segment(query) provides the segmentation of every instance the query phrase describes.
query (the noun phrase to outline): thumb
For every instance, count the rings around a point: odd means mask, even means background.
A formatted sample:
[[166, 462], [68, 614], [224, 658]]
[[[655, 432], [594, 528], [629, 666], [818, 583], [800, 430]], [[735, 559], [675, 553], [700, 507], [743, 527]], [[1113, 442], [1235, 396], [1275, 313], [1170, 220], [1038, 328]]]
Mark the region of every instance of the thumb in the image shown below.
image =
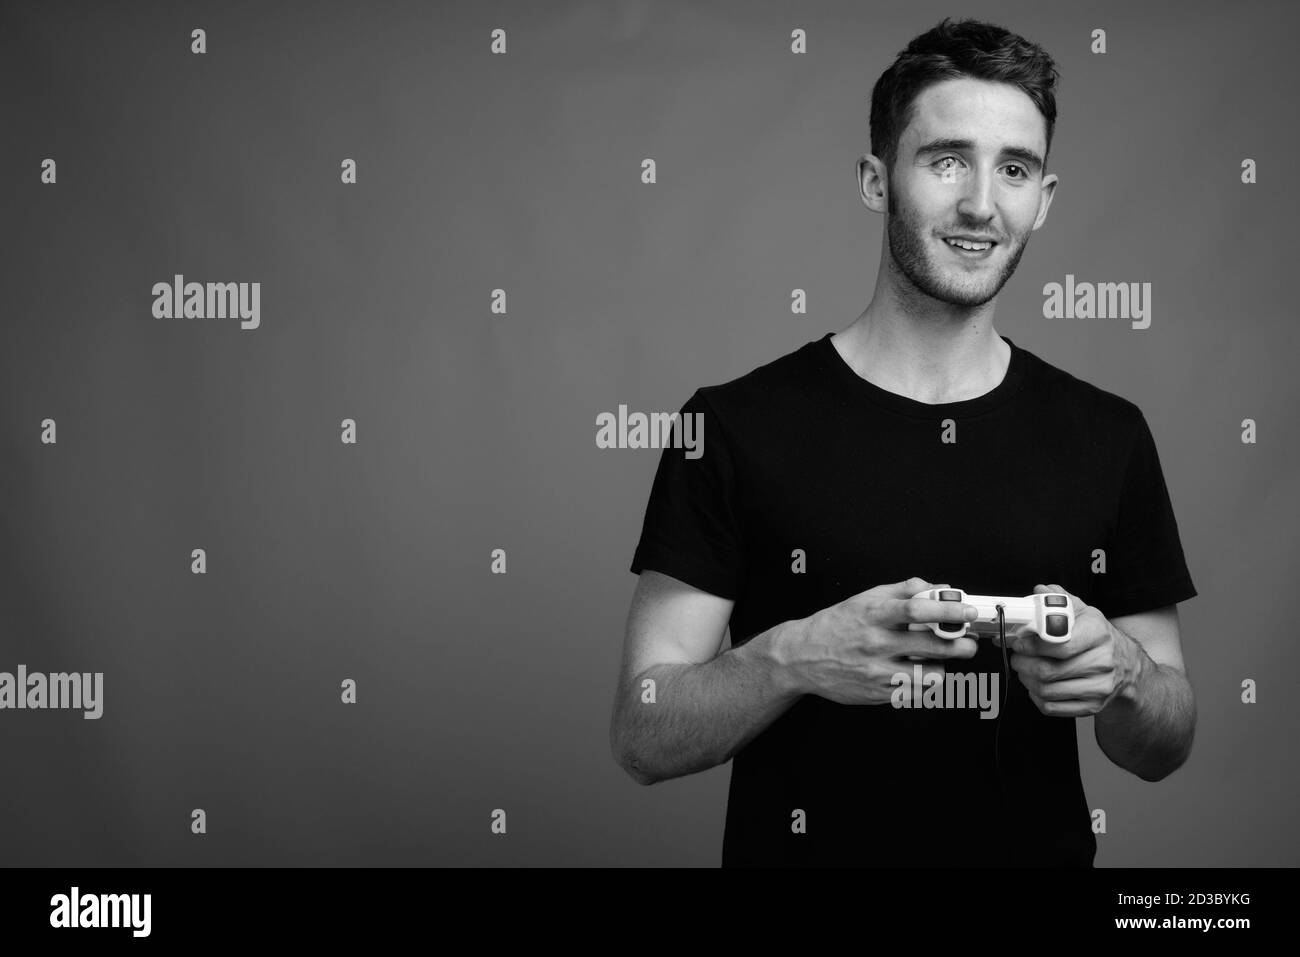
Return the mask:
[[1046, 585], [1040, 584], [1034, 586], [1033, 594], [1054, 593], [1067, 595], [1072, 599], [1075, 597], [1063, 587], [1058, 584], [1054, 584]]

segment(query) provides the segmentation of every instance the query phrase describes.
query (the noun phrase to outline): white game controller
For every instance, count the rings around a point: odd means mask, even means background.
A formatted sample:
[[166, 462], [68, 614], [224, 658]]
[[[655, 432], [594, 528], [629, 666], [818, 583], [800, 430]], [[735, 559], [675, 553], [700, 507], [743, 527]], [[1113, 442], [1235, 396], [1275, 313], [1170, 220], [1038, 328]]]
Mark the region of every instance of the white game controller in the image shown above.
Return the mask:
[[1045, 641], [1058, 644], [1068, 642], [1073, 632], [1074, 614], [1069, 596], [1061, 593], [1045, 593], [1022, 597], [1005, 597], [968, 594], [959, 589], [937, 588], [920, 592], [913, 597], [972, 604], [978, 612], [975, 620], [968, 622], [937, 622], [909, 625], [909, 630], [929, 629], [942, 638], [960, 638], [972, 631], [978, 635], [999, 635], [998, 605], [1002, 606], [1006, 634], [1010, 636], [1019, 630], [1032, 630]]

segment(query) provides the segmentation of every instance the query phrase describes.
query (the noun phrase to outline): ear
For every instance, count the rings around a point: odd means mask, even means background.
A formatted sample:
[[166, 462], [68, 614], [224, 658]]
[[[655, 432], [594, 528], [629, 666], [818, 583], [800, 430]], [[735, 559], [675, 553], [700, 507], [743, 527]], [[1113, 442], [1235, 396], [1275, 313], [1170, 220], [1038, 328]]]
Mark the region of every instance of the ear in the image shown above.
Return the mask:
[[888, 213], [888, 175], [884, 162], [870, 153], [861, 155], [856, 162], [856, 173], [860, 196], [867, 208], [879, 213]]
[[1044, 178], [1040, 188], [1039, 209], [1031, 230], [1036, 230], [1045, 222], [1059, 178], [1054, 174], [1050, 174]]

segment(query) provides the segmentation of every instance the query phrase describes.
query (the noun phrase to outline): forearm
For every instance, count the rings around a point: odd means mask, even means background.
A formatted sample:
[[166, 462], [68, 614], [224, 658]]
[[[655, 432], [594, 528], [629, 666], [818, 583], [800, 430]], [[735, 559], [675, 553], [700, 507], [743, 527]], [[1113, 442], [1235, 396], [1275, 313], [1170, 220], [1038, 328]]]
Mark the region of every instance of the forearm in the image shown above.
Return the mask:
[[1196, 716], [1194, 693], [1185, 675], [1177, 669], [1156, 663], [1139, 646], [1140, 660], [1135, 680], [1094, 717], [1095, 737], [1099, 746], [1111, 761], [1147, 781], [1159, 781], [1182, 765], [1190, 752], [1194, 735]]
[[[781, 660], [779, 649], [793, 623], [785, 622], [702, 664], [657, 664], [644, 669], [619, 691], [611, 742], [621, 765], [640, 783], [647, 784], [700, 771], [724, 763], [785, 711], [801, 696]], [[653, 681], [654, 701], [648, 701], [644, 690], [647, 679]]]

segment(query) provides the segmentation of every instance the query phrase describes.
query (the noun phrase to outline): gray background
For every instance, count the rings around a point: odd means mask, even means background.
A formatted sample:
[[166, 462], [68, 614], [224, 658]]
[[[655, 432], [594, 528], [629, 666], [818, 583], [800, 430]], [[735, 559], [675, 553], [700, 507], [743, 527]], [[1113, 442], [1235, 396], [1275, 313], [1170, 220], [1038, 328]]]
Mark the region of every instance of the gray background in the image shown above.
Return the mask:
[[[725, 381], [854, 320], [871, 295], [883, 222], [858, 201], [852, 166], [866, 147], [869, 88], [907, 40], [955, 11], [942, 3], [8, 4], [0, 15], [5, 296], [0, 378], [0, 670], [104, 671], [106, 713], [0, 711], [0, 862], [12, 865], [443, 864], [717, 864], [729, 767], [642, 789], [613, 764], [606, 731], [633, 576], [627, 572], [659, 452], [595, 448], [599, 411], [677, 409], [697, 386]], [[1109, 764], [1079, 721], [1086, 795], [1109, 816], [1098, 864], [1296, 865], [1296, 555], [1295, 125], [1294, 5], [1178, 3], [977, 3], [960, 8], [1044, 44], [1064, 73], [1051, 167], [1062, 179], [1051, 214], [1000, 299], [996, 328], [1055, 365], [1139, 404], [1155, 433], [1199, 598], [1182, 605], [1183, 639], [1201, 714], [1191, 761], [1162, 784], [1146, 784]], [[194, 281], [262, 282], [262, 325], [151, 318], [152, 284], [179, 272]], [[1081, 280], [1153, 282], [1153, 323], [1042, 319], [1042, 286], [1069, 273]], [[977, 814], [989, 795], [956, 793], [953, 813]], [[793, 287], [809, 290], [810, 315], [788, 313]], [[509, 55], [488, 54], [492, 28], [508, 30]], [[1259, 185], [1239, 183], [1241, 158], [1259, 161]], [[343, 157], [358, 160], [359, 185], [338, 182]], [[789, 54], [792, 28], [808, 30], [810, 53]], [[339, 443], [342, 418], [358, 420], [359, 445]], [[207, 810], [209, 834], [190, 835], [190, 809]], [[494, 547], [508, 549], [508, 575], [488, 573]], [[208, 575], [189, 573], [193, 547], [208, 549]], [[508, 290], [508, 316], [488, 312], [494, 287]], [[507, 809], [507, 836], [488, 832], [492, 808]], [[343, 677], [360, 683], [355, 707], [338, 701]], [[640, 184], [642, 158], [658, 160], [658, 185]], [[58, 445], [38, 442], [43, 418], [58, 420]], [[1259, 704], [1239, 703], [1244, 677], [1259, 681]], [[1108, 30], [1109, 53], [1089, 53], [1092, 28]], [[58, 160], [58, 185], [38, 181], [43, 158]], [[189, 53], [193, 27], [208, 30], [207, 55]], [[1258, 445], [1240, 443], [1244, 417], [1259, 421]]]

